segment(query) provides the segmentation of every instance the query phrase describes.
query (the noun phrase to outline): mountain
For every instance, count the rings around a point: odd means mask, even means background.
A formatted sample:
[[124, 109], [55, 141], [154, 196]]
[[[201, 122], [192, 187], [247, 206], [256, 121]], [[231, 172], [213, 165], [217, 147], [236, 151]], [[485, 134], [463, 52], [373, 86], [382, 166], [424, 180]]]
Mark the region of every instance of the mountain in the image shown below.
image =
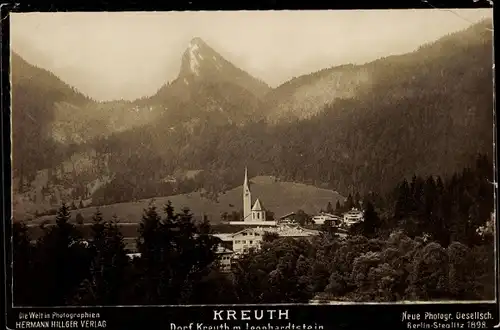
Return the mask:
[[157, 122], [172, 127], [182, 125], [191, 129], [203, 122], [208, 121], [212, 124], [219, 124], [232, 123], [243, 124], [253, 119], [263, 117], [262, 111], [264, 107], [261, 99], [270, 91], [270, 87], [261, 81], [233, 65], [199, 38], [193, 38], [183, 54], [179, 74], [175, 80], [162, 86], [155, 95], [138, 100], [134, 103], [144, 106], [151, 106], [161, 112], [162, 119]]
[[[237, 168], [249, 163], [256, 172], [275, 175], [284, 180], [317, 184], [325, 183], [345, 195], [351, 192], [386, 192], [404, 177], [415, 175], [445, 175], [458, 171], [472, 161], [477, 152], [492, 156], [493, 145], [492, 22], [481, 22], [465, 30], [450, 35], [408, 54], [383, 58], [368, 64], [329, 69], [296, 79], [268, 94], [271, 111], [284, 104], [296, 104], [283, 113], [279, 122], [260, 123], [239, 128], [228, 126], [218, 132], [194, 137], [180, 162], [184, 167], [222, 169]], [[324, 100], [336, 96], [336, 89], [324, 88], [324, 82], [346, 77], [346, 85], [350, 77], [368, 77], [357, 85], [357, 78], [350, 80], [352, 88], [340, 83], [339, 92], [349, 96], [340, 97], [325, 105], [323, 101], [313, 106], [306, 102], [296, 102], [303, 89], [311, 89]], [[300, 112], [302, 106], [310, 112], [305, 116]]]
[[51, 138], [51, 124], [55, 119], [54, 103], [65, 101], [79, 107], [90, 101], [88, 97], [80, 93], [50, 72], [32, 65], [28, 63], [13, 51], [11, 57], [12, 97], [12, 125], [13, 147], [13, 170], [17, 173], [31, 173], [39, 168], [50, 167], [62, 159], [60, 154], [63, 150], [62, 146]]
[[75, 149], [72, 145], [85, 143], [97, 137], [109, 135], [113, 132], [126, 130], [139, 125], [147, 123], [152, 120], [150, 111], [141, 111], [130, 102], [96, 102], [62, 81], [50, 71], [33, 66], [13, 51], [11, 58], [13, 131], [14, 171], [16, 175], [34, 175], [37, 170], [54, 167], [66, 158], [70, 149]]
[[[115, 177], [135, 171], [134, 176], [151, 174], [147, 167], [156, 166], [155, 176], [145, 181], [156, 180], [169, 174], [172, 166], [163, 166], [164, 159], [172, 155], [171, 149], [177, 151], [185, 147], [188, 137], [205, 128], [229, 124], [243, 125], [257, 117], [261, 117], [262, 104], [261, 97], [271, 89], [267, 85], [234, 66], [211, 48], [199, 38], [194, 38], [185, 51], [177, 79], [161, 88], [155, 95], [132, 102], [124, 101], [98, 102], [90, 99], [63, 82], [49, 71], [34, 67], [14, 53], [12, 63], [13, 88], [15, 166], [19, 169], [14, 172], [16, 185], [21, 195], [16, 197], [16, 208], [33, 212], [39, 204], [41, 212], [64, 199], [86, 199], [99, 187]], [[23, 127], [30, 127], [29, 137]], [[28, 125], [36, 125], [35, 129]]]
[[358, 91], [364, 87], [369, 86], [373, 79], [372, 73], [363, 66], [347, 65], [321, 70], [317, 72], [295, 78], [279, 86], [266, 95], [266, 102], [269, 108], [267, 114], [267, 120], [272, 123], [281, 123], [284, 121], [291, 121], [295, 119], [306, 119], [311, 117], [322, 111], [326, 105], [330, 104], [339, 99], [350, 99], [355, 97]]
[[[355, 100], [371, 94], [379, 93], [382, 89], [387, 100], [393, 97], [403, 97], [426, 86], [396, 85], [392, 83], [410, 74], [414, 76], [420, 68], [427, 71], [416, 76], [423, 76], [434, 73], [428, 71], [432, 68], [440, 68], [444, 63], [444, 58], [452, 56], [453, 49], [463, 52], [473, 52], [472, 48], [491, 45], [491, 36], [492, 26], [491, 22], [486, 20], [474, 25], [468, 29], [444, 37], [439, 40], [420, 47], [417, 51], [407, 54], [387, 57], [362, 65], [354, 65], [350, 64], [321, 70], [314, 73], [294, 78], [278, 87], [266, 95], [266, 100], [269, 107], [267, 116], [269, 121], [274, 123], [309, 118], [324, 110], [326, 106], [332, 105], [339, 100]], [[385, 95], [389, 91], [400, 95]], [[489, 56], [490, 49], [483, 53]], [[478, 60], [489, 60], [483, 57]], [[465, 58], [455, 57], [461, 60]]]
[[[68, 188], [79, 185], [87, 187], [71, 193], [72, 198], [108, 204], [161, 196], [179, 195], [203, 189], [215, 199], [239, 185], [242, 170], [246, 165], [257, 175], [274, 175], [282, 181], [304, 183], [337, 191], [343, 195], [373, 191], [385, 194], [404, 177], [447, 174], [457, 172], [473, 160], [476, 153], [492, 155], [493, 125], [492, 22], [482, 22], [462, 31], [446, 36], [411, 53], [383, 58], [363, 65], [346, 65], [327, 69], [294, 79], [272, 90], [226, 61], [202, 41], [195, 38], [186, 49], [177, 78], [159, 89], [155, 95], [132, 102], [104, 104], [98, 114], [114, 107], [121, 109], [126, 125], [108, 130], [102, 138], [85, 141], [80, 147], [93, 150], [99, 157], [77, 156], [75, 151], [58, 157], [55, 151], [47, 150], [46, 155], [53, 162], [42, 165], [50, 167], [68, 157], [85, 159], [86, 164], [106, 164], [101, 166], [89, 166], [94, 172], [66, 178], [65, 184]], [[86, 111], [97, 109], [92, 103], [80, 104], [68, 93], [58, 104], [66, 102]], [[201, 171], [201, 175], [176, 181], [168, 179], [174, 172]], [[94, 128], [102, 124], [88, 124]]]
[[261, 98], [270, 91], [269, 86], [262, 81], [252, 76], [234, 65], [228, 61], [204, 42], [201, 38], [196, 37], [192, 39], [182, 57], [181, 67], [178, 79], [188, 83], [202, 79], [214, 82], [228, 82], [236, 85], [248, 91], [257, 97]]

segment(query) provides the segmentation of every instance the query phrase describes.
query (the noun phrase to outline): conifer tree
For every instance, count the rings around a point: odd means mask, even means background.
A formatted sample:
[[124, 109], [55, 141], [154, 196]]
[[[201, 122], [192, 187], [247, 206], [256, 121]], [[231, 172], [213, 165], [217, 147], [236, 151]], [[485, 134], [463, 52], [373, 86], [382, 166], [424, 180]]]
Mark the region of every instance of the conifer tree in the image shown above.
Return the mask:
[[12, 230], [13, 268], [12, 270], [14, 274], [13, 279], [13, 302], [15, 306], [28, 306], [32, 304], [32, 296], [35, 291], [33, 285], [34, 276], [33, 267], [33, 260], [34, 246], [31, 244], [27, 226], [24, 223], [14, 222]]
[[125, 249], [123, 237], [118, 227], [116, 219], [113, 221], [104, 221], [101, 213], [98, 208], [93, 216], [91, 252], [92, 250], [92, 260], [90, 264], [90, 278], [82, 284], [81, 289], [77, 297], [78, 303], [88, 305], [118, 305], [122, 300], [122, 292], [126, 286], [126, 278], [129, 262]]
[[362, 225], [362, 231], [364, 236], [369, 237], [374, 237], [377, 232], [381, 226], [381, 221], [373, 205], [370, 201], [366, 201], [364, 208], [364, 217]]
[[337, 200], [336, 205], [335, 211], [338, 215], [339, 214], [342, 212], [340, 201], [341, 200]]
[[179, 213], [175, 213], [170, 201], [165, 207], [165, 218], [161, 219], [156, 210], [155, 206], [151, 205], [145, 210], [140, 228], [139, 250], [141, 257], [139, 266], [141, 275], [137, 290], [141, 297], [149, 302], [165, 304], [186, 303], [195, 300], [201, 293], [197, 291], [198, 284], [210, 273], [211, 267], [216, 260], [217, 239], [210, 235], [210, 228], [207, 221], [196, 226], [188, 209], [184, 209]]
[[78, 225], [82, 225], [84, 223], [84, 219], [81, 213], [77, 213], [76, 218], [75, 216], [75, 221]]
[[410, 195], [410, 188], [407, 180], [405, 178], [402, 183], [399, 185], [398, 189], [394, 215], [396, 219], [400, 220], [406, 215], [407, 215], [410, 209], [411, 198]]
[[355, 208], [355, 203], [353, 198], [351, 194], [349, 194], [347, 198], [346, 203], [345, 202], [344, 206], [346, 210], [346, 211], [351, 210], [354, 206]]
[[83, 279], [88, 277], [89, 273], [89, 263], [90, 259], [86, 245], [81, 243], [81, 235], [71, 223], [69, 223], [70, 217], [69, 207], [63, 203], [59, 209], [56, 216], [56, 225], [49, 228], [46, 234], [37, 243], [37, 254], [35, 260], [35, 271], [37, 275], [37, 286], [38, 292], [36, 297], [41, 299], [34, 304], [49, 306], [58, 306], [65, 305], [70, 302]]
[[331, 203], [332, 202], [328, 202], [326, 209], [326, 212], [332, 214], [334, 212], [333, 207]]
[[362, 202], [362, 200], [359, 192], [356, 192], [355, 196], [354, 197], [354, 203], [356, 207], [360, 206], [360, 205]]

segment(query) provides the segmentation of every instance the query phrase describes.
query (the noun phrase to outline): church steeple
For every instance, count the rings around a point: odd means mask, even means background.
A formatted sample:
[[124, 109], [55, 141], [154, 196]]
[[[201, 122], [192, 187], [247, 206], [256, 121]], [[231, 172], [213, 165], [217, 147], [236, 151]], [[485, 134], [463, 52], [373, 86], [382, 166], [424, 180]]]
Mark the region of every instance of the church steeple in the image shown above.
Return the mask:
[[245, 174], [243, 186], [243, 213], [244, 211], [243, 217], [243, 221], [250, 221], [251, 219], [251, 206], [252, 208], [251, 201], [251, 194], [249, 186], [248, 177], [248, 171], [246, 167], [245, 168]]

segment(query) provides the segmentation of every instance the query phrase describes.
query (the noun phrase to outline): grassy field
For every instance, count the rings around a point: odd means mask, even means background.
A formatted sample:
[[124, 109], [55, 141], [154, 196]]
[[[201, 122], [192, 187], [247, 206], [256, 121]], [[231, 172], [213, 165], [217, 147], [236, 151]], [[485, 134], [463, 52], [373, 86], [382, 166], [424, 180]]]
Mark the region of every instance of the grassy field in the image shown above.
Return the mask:
[[[170, 196], [159, 197], [151, 199], [101, 206], [99, 208], [105, 219], [110, 219], [113, 215], [117, 216], [121, 223], [140, 223], [144, 209], [152, 202], [163, 212], [163, 206], [170, 200], [176, 211], [180, 211], [183, 207], [188, 207], [195, 216], [200, 218], [205, 214], [212, 223], [218, 223], [223, 212], [241, 211], [242, 207], [242, 186], [230, 190], [219, 196], [217, 202], [201, 196], [200, 193], [194, 193]], [[291, 212], [301, 209], [308, 213], [313, 214], [325, 208], [330, 201], [334, 206], [336, 201], [343, 198], [340, 194], [331, 190], [318, 188], [310, 185], [288, 182], [277, 182], [271, 177], [254, 177], [251, 181], [252, 202], [259, 198], [264, 208], [273, 212], [277, 218]], [[86, 222], [90, 222], [92, 215], [96, 212], [96, 207], [89, 207], [72, 211], [72, 220], [74, 221], [77, 213], [81, 213]], [[32, 225], [53, 220], [54, 216], [44, 216], [31, 221]]]

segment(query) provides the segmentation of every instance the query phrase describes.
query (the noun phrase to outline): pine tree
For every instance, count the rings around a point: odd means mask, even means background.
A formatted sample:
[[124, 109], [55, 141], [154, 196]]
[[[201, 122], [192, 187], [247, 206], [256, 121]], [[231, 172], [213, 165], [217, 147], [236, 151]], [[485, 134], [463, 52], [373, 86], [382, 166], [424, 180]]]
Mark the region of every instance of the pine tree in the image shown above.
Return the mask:
[[334, 212], [333, 207], [331, 203], [332, 202], [328, 202], [326, 209], [326, 212], [332, 214]]
[[32, 296], [36, 292], [36, 288], [33, 285], [34, 282], [33, 261], [34, 246], [31, 244], [27, 226], [23, 223], [15, 222], [12, 229], [13, 270], [13, 302], [15, 306], [28, 306], [33, 304]]
[[381, 221], [373, 205], [370, 201], [366, 201], [364, 208], [364, 219], [362, 225], [362, 231], [364, 236], [369, 237], [374, 237], [377, 232], [381, 227]]
[[75, 222], [79, 225], [83, 225], [84, 221], [84, 219], [81, 213], [77, 213], [75, 220]]
[[145, 210], [140, 229], [139, 251], [142, 255], [139, 266], [141, 275], [137, 289], [137, 295], [151, 303], [171, 304], [176, 303], [186, 303], [196, 300], [201, 293], [197, 291], [197, 287], [201, 280], [210, 273], [211, 267], [216, 260], [217, 239], [210, 235], [210, 228], [208, 221], [196, 226], [188, 209], [184, 209], [179, 213], [175, 213], [170, 201], [164, 208], [165, 218], [161, 219], [153, 205]]
[[351, 194], [349, 194], [346, 201], [344, 205], [345, 209], [346, 210], [350, 210], [355, 207], [355, 203], [353, 198]]
[[156, 248], [160, 246], [159, 241], [159, 233], [160, 223], [161, 219], [157, 212], [156, 206], [151, 202], [147, 209], [145, 210], [140, 224], [139, 231], [139, 236], [137, 242], [138, 252], [141, 253], [141, 258], [145, 265], [153, 265], [155, 262], [156, 252]]
[[99, 208], [93, 216], [92, 235], [92, 260], [90, 264], [90, 278], [82, 284], [81, 289], [76, 298], [77, 303], [87, 305], [115, 305], [121, 303], [122, 291], [125, 287], [126, 277], [129, 261], [126, 254], [123, 236], [118, 228], [117, 219], [111, 222], [103, 221]]
[[92, 217], [92, 226], [91, 226], [93, 241], [93, 245], [95, 246], [96, 245], [103, 244], [105, 227], [105, 223], [99, 208], [96, 208], [96, 210]]
[[339, 214], [342, 212], [341, 203], [340, 205], [340, 200], [337, 200], [336, 205], [335, 211], [338, 215]]
[[88, 277], [89, 273], [89, 255], [85, 245], [80, 243], [81, 235], [71, 223], [69, 223], [70, 217], [69, 209], [67, 205], [63, 203], [59, 209], [56, 216], [56, 225], [49, 228], [45, 236], [41, 237], [37, 243], [37, 251], [35, 259], [35, 269], [38, 291], [34, 298], [37, 300], [34, 305], [59, 306], [69, 303], [84, 278]]
[[406, 179], [404, 179], [402, 183], [399, 185], [398, 190], [394, 214], [395, 218], [399, 220], [408, 215], [410, 211], [410, 205], [411, 201], [410, 192], [410, 188]]
[[422, 216], [424, 221], [423, 222], [422, 232], [428, 233], [432, 233], [434, 224], [436, 220], [436, 204], [439, 198], [437, 190], [436, 183], [433, 177], [429, 176], [425, 182], [424, 191], [423, 213]]
[[356, 192], [354, 199], [354, 203], [356, 206], [357, 208], [360, 204], [361, 205], [362, 202], [361, 197], [359, 192]]

